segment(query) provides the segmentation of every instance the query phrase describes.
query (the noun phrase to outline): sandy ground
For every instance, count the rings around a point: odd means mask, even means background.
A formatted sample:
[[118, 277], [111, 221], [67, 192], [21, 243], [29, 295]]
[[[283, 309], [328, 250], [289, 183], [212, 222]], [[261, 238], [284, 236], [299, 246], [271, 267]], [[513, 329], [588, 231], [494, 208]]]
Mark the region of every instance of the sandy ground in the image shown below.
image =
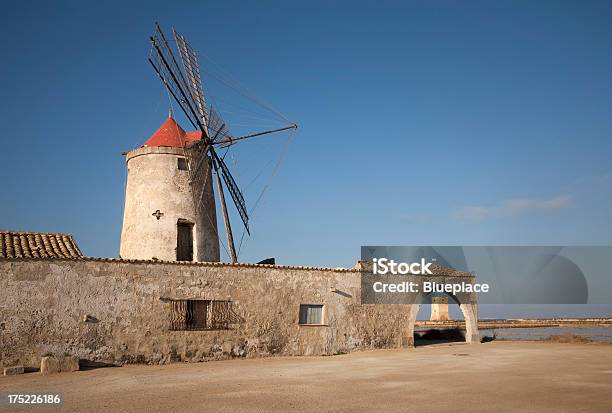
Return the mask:
[[[0, 392], [19, 392], [36, 391], [63, 392], [65, 397], [64, 411], [104, 411], [127, 412], [145, 411], [182, 412], [217, 411], [372, 411], [496, 411], [555, 411], [612, 411], [612, 346], [603, 344], [558, 344], [515, 342], [494, 342], [478, 345], [465, 344], [419, 347], [415, 349], [370, 351], [330, 357], [270, 358], [159, 366], [136, 365], [59, 374], [43, 377], [36, 373], [0, 378]], [[9, 411], [49, 411], [41, 407], [28, 407]]]

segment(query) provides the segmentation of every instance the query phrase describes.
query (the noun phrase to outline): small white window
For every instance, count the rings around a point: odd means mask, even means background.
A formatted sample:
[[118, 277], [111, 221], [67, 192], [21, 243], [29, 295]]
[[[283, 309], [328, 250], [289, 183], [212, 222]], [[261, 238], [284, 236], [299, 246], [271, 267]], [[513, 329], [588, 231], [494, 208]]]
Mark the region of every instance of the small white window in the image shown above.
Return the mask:
[[299, 324], [308, 325], [323, 325], [323, 305], [315, 304], [301, 304], [300, 307]]

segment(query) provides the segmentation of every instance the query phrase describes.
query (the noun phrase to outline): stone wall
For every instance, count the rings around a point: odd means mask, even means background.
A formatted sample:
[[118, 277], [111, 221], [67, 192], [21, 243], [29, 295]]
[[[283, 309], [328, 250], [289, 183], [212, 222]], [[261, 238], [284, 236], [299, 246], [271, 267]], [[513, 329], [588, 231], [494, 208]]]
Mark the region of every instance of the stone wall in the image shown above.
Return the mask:
[[[360, 273], [355, 270], [211, 263], [181, 263], [100, 259], [53, 260], [35, 259], [0, 260], [0, 366], [19, 364], [35, 367], [45, 353], [68, 354], [92, 361], [120, 363], [166, 363], [174, 361], [199, 361], [237, 357], [254, 357], [274, 355], [332, 355], [361, 349], [398, 347], [412, 345], [412, 330], [408, 325], [416, 316], [417, 306], [399, 305], [360, 305]], [[191, 298], [232, 300], [234, 312], [245, 321], [227, 330], [199, 331], [173, 331], [169, 330], [171, 305], [166, 299], [187, 299]], [[299, 326], [299, 304], [325, 304], [325, 326]]]

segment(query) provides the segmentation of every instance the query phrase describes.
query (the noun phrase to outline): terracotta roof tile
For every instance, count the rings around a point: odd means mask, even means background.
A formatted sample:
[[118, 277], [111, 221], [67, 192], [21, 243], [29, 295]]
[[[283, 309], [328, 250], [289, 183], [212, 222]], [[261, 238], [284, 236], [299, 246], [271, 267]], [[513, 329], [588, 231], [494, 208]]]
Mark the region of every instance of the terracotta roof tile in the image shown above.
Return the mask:
[[16, 231], [0, 230], [0, 258], [81, 258], [82, 254], [76, 243], [71, 235], [54, 233], [20, 232]]

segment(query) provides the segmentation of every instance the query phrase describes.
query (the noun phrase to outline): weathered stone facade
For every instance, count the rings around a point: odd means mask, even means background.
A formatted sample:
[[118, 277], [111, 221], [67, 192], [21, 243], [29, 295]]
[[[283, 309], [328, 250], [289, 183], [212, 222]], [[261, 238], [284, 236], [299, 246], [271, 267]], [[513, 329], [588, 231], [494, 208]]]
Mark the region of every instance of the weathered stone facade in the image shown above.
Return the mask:
[[[360, 305], [360, 274], [357, 270], [239, 264], [132, 261], [105, 259], [20, 259], [16, 260], [0, 260], [0, 365], [39, 366], [41, 356], [49, 354], [68, 354], [92, 361], [120, 363], [161, 363], [275, 355], [332, 355], [361, 349], [409, 346], [413, 344], [411, 323], [419, 306], [399, 305]], [[233, 311], [244, 320], [227, 330], [195, 331], [170, 331], [169, 326], [170, 306], [168, 299], [194, 299], [232, 300]], [[300, 304], [324, 304], [325, 318], [320, 326], [299, 325]]]
[[190, 184], [190, 172], [178, 168], [178, 161], [190, 156], [190, 149], [152, 146], [139, 148], [126, 153], [127, 175], [123, 224], [121, 236], [120, 252], [121, 258], [148, 260], [154, 259], [172, 261], [177, 260], [177, 225], [181, 220], [192, 224], [193, 244], [193, 261], [218, 262], [220, 258], [219, 243], [210, 163], [200, 166], [199, 175], [204, 176], [202, 195], [198, 202], [194, 202], [193, 188]]

